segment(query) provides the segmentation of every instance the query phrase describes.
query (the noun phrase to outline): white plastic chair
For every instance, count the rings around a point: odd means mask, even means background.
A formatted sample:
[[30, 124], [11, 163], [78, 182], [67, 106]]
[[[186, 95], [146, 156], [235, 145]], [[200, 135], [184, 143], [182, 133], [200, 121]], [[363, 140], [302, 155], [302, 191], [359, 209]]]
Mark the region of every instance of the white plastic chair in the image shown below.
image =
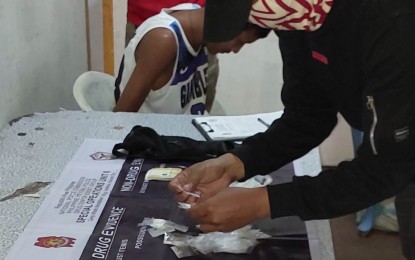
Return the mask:
[[112, 111], [115, 105], [114, 90], [115, 77], [111, 75], [105, 73], [93, 71], [89, 71], [80, 75], [75, 82], [73, 88], [73, 93], [74, 97], [80, 108], [84, 111]]

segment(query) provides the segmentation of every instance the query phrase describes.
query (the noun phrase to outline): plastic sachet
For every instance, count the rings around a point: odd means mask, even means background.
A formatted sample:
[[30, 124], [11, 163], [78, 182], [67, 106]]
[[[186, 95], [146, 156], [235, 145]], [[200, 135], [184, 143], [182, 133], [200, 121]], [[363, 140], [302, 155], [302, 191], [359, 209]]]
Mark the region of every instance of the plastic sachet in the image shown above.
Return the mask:
[[190, 209], [191, 208], [191, 204], [180, 202], [178, 202], [178, 207], [182, 209]]
[[235, 181], [228, 186], [233, 187], [237, 187], [250, 188], [254, 188], [266, 186], [272, 183], [273, 181], [272, 177], [268, 175], [263, 175], [265, 176], [259, 175], [255, 175], [257, 176], [252, 177], [244, 182]]
[[189, 257], [198, 254], [192, 248], [188, 247], [182, 247], [172, 246], [171, 248], [172, 250], [175, 254], [177, 258]]
[[178, 233], [166, 233], [164, 237], [164, 239], [163, 243], [169, 245], [171, 245], [179, 247], [184, 247], [189, 245], [189, 240], [192, 236], [187, 235]]
[[152, 237], [156, 237], [164, 234], [165, 233], [169, 233], [177, 230], [183, 232], [187, 232], [189, 228], [186, 226], [177, 224], [173, 222], [164, 219], [146, 218], [142, 223], [138, 224], [138, 226], [142, 226], [144, 225], [153, 227], [150, 229], [148, 229], [148, 231]]
[[[187, 226], [177, 224], [167, 220], [162, 219], [146, 218], [139, 226], [145, 225], [153, 227], [147, 230], [151, 236], [156, 237], [164, 234], [164, 244], [172, 246], [171, 248], [178, 258], [181, 258], [194, 255], [200, 253], [204, 254], [224, 252], [237, 254], [250, 253], [258, 243], [258, 239], [269, 238], [270, 236], [257, 229], [253, 229], [252, 226], [248, 225], [232, 232], [214, 232], [193, 236], [185, 234], [188, 230]], [[178, 233], [174, 231], [180, 231], [184, 233]]]
[[258, 243], [257, 239], [266, 238], [271, 237], [257, 229], [251, 229], [253, 228], [249, 225], [229, 233], [219, 232], [213, 232], [204, 234], [200, 234], [197, 236], [190, 236], [185, 234], [169, 233], [165, 233], [164, 244], [173, 245], [172, 249], [178, 258], [194, 255], [198, 253], [206, 254], [213, 253], [217, 253], [221, 252], [239, 254], [252, 252], [252, 251]]
[[257, 229], [251, 229], [253, 228], [249, 225], [237, 230], [230, 232], [213, 232], [200, 235], [189, 239], [189, 245], [196, 250], [204, 254], [222, 252], [239, 254], [252, 252], [252, 251], [258, 243], [257, 239], [266, 238], [271, 237]]
[[[197, 198], [200, 198], [200, 194], [202, 194], [198, 191], [192, 192], [185, 191], [181, 186], [178, 186], [181, 191], [191, 196], [193, 196]], [[191, 204], [180, 202], [178, 202], [178, 207], [182, 209], [189, 209], [191, 208]]]
[[163, 234], [175, 231], [175, 229], [170, 227], [165, 227], [167, 228], [152, 228], [148, 229], [149, 234], [153, 237], [157, 237], [163, 235]]

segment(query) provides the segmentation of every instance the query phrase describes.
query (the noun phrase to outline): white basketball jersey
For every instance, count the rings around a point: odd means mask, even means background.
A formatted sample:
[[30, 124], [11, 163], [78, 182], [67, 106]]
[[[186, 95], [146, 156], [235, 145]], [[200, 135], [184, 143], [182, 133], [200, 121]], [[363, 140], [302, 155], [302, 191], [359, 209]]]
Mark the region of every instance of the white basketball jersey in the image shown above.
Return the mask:
[[135, 53], [137, 46], [146, 33], [155, 28], [166, 28], [172, 31], [175, 35], [177, 46], [177, 51], [176, 62], [173, 71], [172, 76], [165, 86], [155, 91], [151, 90], [138, 112], [147, 113], [189, 114], [204, 114], [207, 88], [207, 51], [204, 46], [200, 50], [195, 51], [190, 44], [179, 22], [173, 17], [169, 13], [175, 10], [186, 10], [200, 8], [197, 4], [182, 4], [169, 9], [163, 9], [159, 14], [148, 19], [137, 28], [135, 35], [128, 45], [125, 50], [123, 59], [121, 63], [116, 83], [115, 97], [117, 101], [121, 93], [122, 93], [136, 66]]

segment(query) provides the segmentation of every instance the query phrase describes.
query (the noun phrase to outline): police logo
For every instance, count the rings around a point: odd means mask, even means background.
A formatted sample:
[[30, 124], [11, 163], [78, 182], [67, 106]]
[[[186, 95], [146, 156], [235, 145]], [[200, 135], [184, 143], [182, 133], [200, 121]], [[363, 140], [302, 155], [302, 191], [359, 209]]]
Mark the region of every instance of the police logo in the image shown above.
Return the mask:
[[61, 237], [54, 236], [51, 236], [47, 237], [39, 237], [34, 245], [39, 247], [48, 248], [54, 248], [69, 247], [73, 247], [73, 245], [76, 239], [73, 238], [60, 236]]

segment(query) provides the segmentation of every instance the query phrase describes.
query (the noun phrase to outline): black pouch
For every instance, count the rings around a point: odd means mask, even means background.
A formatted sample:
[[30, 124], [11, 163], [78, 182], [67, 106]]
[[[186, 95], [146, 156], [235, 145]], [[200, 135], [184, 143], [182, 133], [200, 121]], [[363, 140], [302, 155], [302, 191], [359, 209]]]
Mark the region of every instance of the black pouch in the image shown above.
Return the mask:
[[129, 134], [125, 138], [122, 143], [119, 143], [115, 145], [112, 151], [113, 155], [117, 157], [138, 158], [144, 158], [166, 160], [173, 160], [200, 161], [215, 158], [234, 149], [236, 144], [230, 141], [197, 141], [188, 137], [176, 136], [167, 136], [159, 135], [154, 129], [137, 125], [133, 127]]

